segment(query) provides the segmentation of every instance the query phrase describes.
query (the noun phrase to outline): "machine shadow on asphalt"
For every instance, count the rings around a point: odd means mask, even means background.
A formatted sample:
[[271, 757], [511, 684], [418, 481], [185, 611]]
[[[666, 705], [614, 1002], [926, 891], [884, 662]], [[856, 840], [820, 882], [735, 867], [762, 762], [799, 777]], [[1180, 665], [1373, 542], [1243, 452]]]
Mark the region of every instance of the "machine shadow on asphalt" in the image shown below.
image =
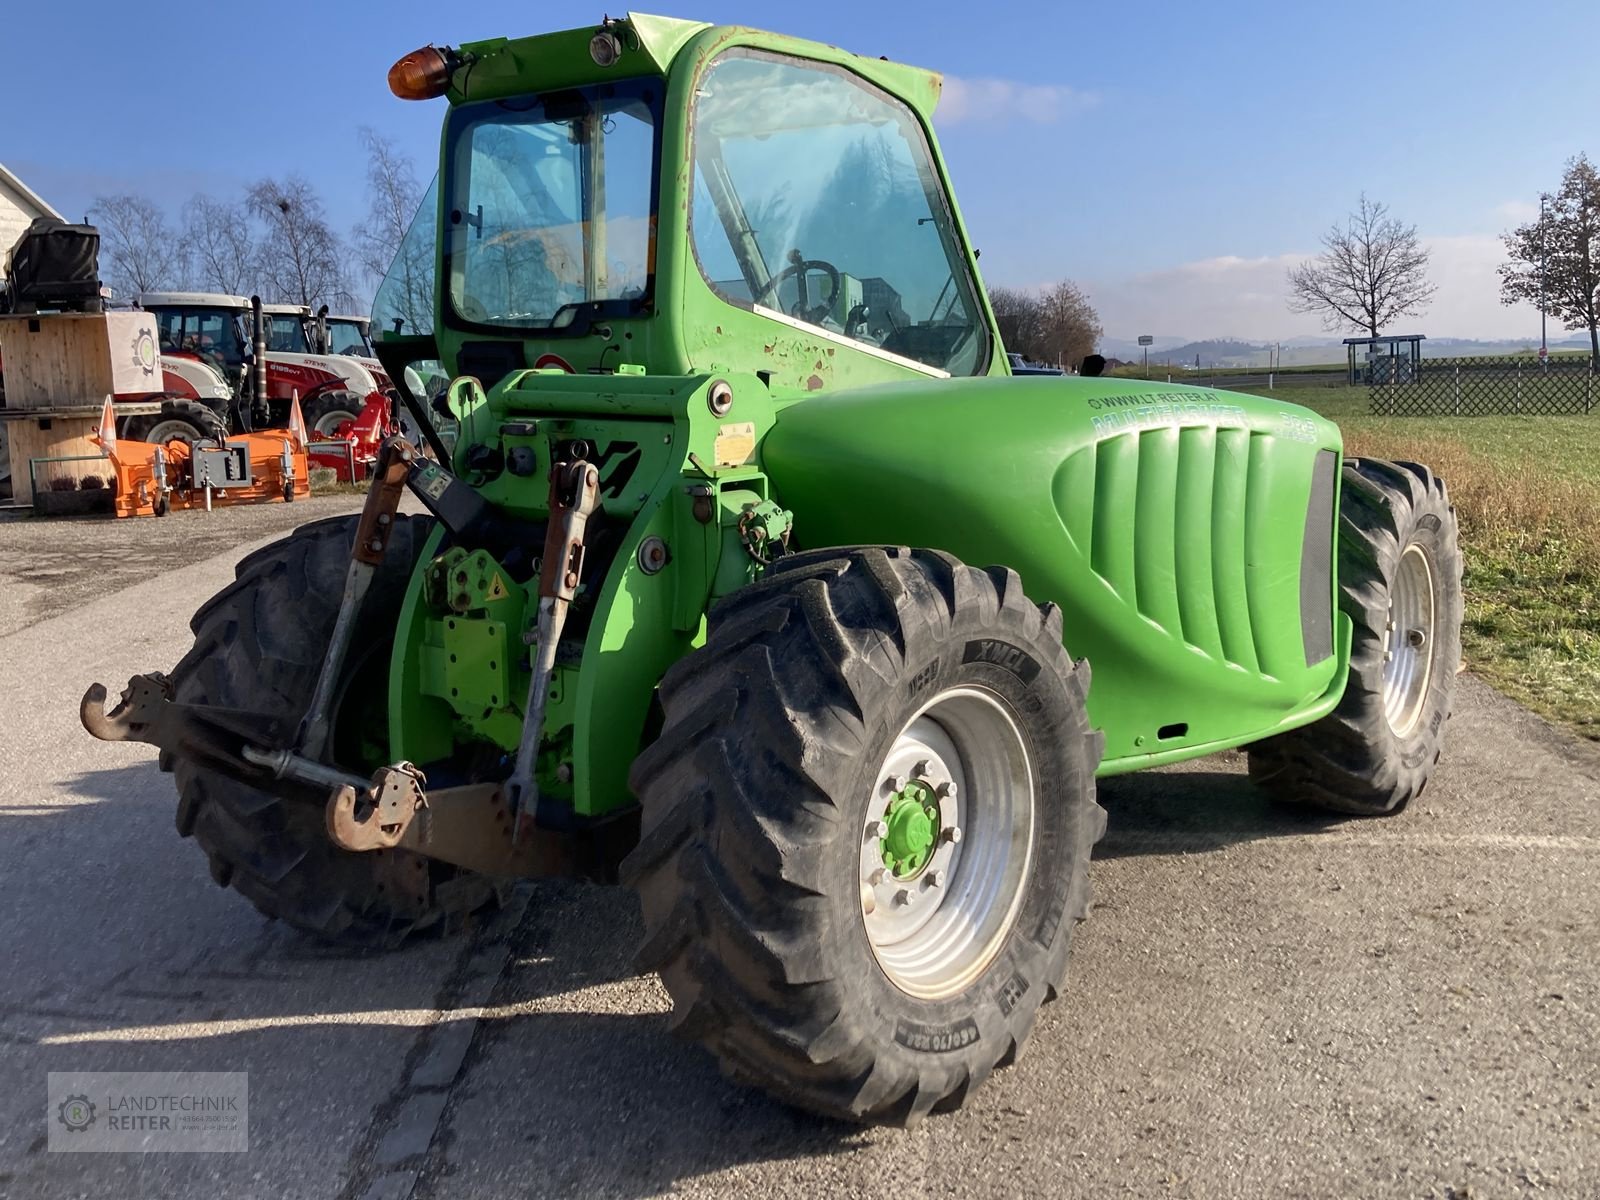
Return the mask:
[[1099, 799], [1108, 811], [1107, 832], [1092, 854], [1096, 861], [1151, 854], [1190, 854], [1216, 851], [1240, 844], [1286, 837], [1302, 837], [1336, 829], [1350, 821], [1335, 814], [1275, 803], [1244, 774], [1244, 754], [1235, 751], [1216, 757], [1212, 769], [1166, 769], [1113, 777], [1099, 782]]
[[[527, 912], [513, 936], [512, 956], [495, 992], [495, 1015], [483, 1021], [430, 1153], [425, 1175], [442, 1180], [461, 1174], [455, 1186], [471, 1190], [474, 1174], [457, 1166], [488, 1156], [523, 1178], [538, 1178], [549, 1194], [645, 1197], [673, 1191], [681, 1181], [746, 1164], [834, 1155], [870, 1140], [874, 1131], [802, 1112], [723, 1079], [710, 1057], [668, 1031], [666, 992], [653, 977], [639, 978], [632, 957], [643, 927], [633, 897], [622, 889], [551, 881], [530, 885]], [[537, 1079], [540, 1120], [522, 1122], [505, 1112], [503, 1098]], [[603, 940], [592, 936], [596, 928], [611, 931]]]

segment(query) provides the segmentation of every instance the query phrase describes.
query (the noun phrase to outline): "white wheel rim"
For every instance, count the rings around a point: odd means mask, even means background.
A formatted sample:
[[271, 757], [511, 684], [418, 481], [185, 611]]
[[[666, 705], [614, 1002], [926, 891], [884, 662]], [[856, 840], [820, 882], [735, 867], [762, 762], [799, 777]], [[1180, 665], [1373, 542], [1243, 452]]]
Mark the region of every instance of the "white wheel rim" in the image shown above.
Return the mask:
[[336, 438], [341, 424], [352, 423], [357, 419], [356, 414], [343, 410], [331, 410], [317, 419], [313, 427], [313, 432], [320, 437], [326, 439]]
[[1404, 551], [1390, 588], [1390, 602], [1384, 637], [1382, 690], [1386, 719], [1396, 736], [1406, 737], [1414, 731], [1422, 718], [1430, 685], [1435, 653], [1435, 593], [1430, 564], [1419, 546], [1412, 544]]
[[192, 446], [198, 439], [196, 430], [192, 424], [182, 419], [173, 418], [159, 422], [147, 432], [142, 440], [154, 444], [165, 444], [176, 441]]
[[[961, 993], [992, 963], [1010, 933], [1022, 901], [1033, 852], [1035, 791], [1027, 742], [1006, 704], [994, 693], [980, 687], [958, 687], [938, 694], [905, 725], [875, 775], [863, 827], [860, 867], [861, 910], [869, 943], [881, 969], [900, 990], [919, 998], [938, 999]], [[904, 821], [892, 828], [893, 813], [909, 802], [921, 804], [929, 826], [938, 826], [930, 849], [890, 867], [884, 853], [907, 849]]]

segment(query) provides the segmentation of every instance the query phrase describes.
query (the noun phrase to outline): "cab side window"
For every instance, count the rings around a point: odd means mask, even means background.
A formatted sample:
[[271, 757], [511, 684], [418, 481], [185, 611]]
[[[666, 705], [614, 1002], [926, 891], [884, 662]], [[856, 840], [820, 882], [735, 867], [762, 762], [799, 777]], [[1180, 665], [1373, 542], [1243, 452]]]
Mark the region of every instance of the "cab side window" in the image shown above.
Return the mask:
[[973, 283], [923, 130], [907, 107], [841, 68], [736, 49], [712, 63], [697, 89], [693, 120], [694, 170], [691, 234], [700, 268], [713, 289], [732, 303], [784, 316], [956, 375], [977, 374], [988, 368], [989, 341]]

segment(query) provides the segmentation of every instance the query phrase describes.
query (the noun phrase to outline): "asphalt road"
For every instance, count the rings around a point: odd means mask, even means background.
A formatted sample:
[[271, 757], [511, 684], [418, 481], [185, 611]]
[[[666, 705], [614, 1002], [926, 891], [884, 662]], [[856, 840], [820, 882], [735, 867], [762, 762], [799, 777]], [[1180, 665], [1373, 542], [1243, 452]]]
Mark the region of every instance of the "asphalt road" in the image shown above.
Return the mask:
[[[1098, 904], [1079, 934], [1063, 997], [1046, 1009], [1019, 1065], [998, 1074], [957, 1114], [931, 1117], [914, 1131], [861, 1130], [815, 1120], [723, 1082], [705, 1056], [666, 1033], [664, 991], [628, 967], [639, 918], [626, 892], [564, 883], [527, 885], [509, 910], [463, 937], [369, 958], [330, 952], [274, 924], [210, 882], [201, 854], [174, 833], [172, 788], [148, 748], [94, 743], [78, 728], [75, 705], [86, 685], [172, 664], [185, 646], [189, 611], [227, 578], [244, 545], [0, 633], [0, 1097], [0, 1196], [453, 1197], [731, 1195], [1286, 1197], [1600, 1197], [1600, 757], [1465, 676], [1444, 762], [1427, 796], [1397, 819], [1332, 823], [1272, 809], [1248, 786], [1239, 755], [1105, 784], [1111, 826], [1093, 865]], [[243, 1154], [65, 1155], [46, 1151], [45, 1072], [114, 1069], [248, 1071], [251, 1149]]]
[[[244, 541], [277, 536], [307, 521], [359, 510], [363, 496], [347, 493], [308, 497], [291, 504], [278, 503], [221, 508], [209, 514], [199, 510], [178, 510], [161, 519], [117, 520], [100, 516], [36, 521], [27, 509], [0, 509], [0, 636], [159, 574], [167, 574], [213, 557]], [[197, 604], [198, 592], [185, 594], [184, 604]]]

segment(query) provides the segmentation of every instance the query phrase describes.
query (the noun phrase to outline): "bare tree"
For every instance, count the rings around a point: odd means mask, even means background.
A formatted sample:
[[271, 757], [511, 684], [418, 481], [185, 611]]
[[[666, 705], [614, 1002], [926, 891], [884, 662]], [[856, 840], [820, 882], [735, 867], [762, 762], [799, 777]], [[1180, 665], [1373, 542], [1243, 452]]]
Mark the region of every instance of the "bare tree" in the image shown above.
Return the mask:
[[989, 288], [990, 305], [995, 315], [1001, 338], [1007, 351], [1018, 353], [1031, 360], [1036, 357], [1034, 348], [1041, 342], [1039, 327], [1039, 306], [1037, 297], [1023, 290], [1004, 287]]
[[359, 264], [373, 285], [383, 279], [401, 246], [421, 198], [421, 192], [412, 163], [391, 142], [369, 127], [362, 127], [358, 134], [367, 154], [368, 211], [366, 219], [354, 227], [353, 238]]
[[1083, 291], [1071, 281], [1062, 281], [1039, 294], [1004, 287], [990, 289], [990, 299], [1006, 348], [1030, 360], [1048, 362], [1070, 367], [1092, 352], [1103, 331], [1098, 315]]
[[1382, 328], [1401, 317], [1421, 313], [1437, 290], [1427, 279], [1429, 253], [1422, 245], [1413, 226], [1406, 226], [1388, 214], [1387, 205], [1369, 201], [1363, 193], [1357, 210], [1349, 215], [1345, 226], [1334, 225], [1322, 238], [1324, 253], [1289, 270], [1290, 311], [1320, 315], [1327, 330], [1357, 329], [1377, 338]]
[[183, 239], [192, 279], [206, 289], [237, 295], [249, 295], [259, 287], [260, 251], [249, 213], [243, 203], [220, 201], [202, 194], [192, 197], [183, 210], [184, 231]]
[[1097, 313], [1084, 292], [1071, 281], [1061, 281], [1046, 291], [1041, 298], [1044, 311], [1046, 352], [1057, 365], [1071, 368], [1092, 352], [1104, 332]]
[[131, 194], [117, 194], [94, 198], [88, 214], [100, 231], [104, 277], [115, 293], [130, 297], [169, 286], [182, 274], [182, 250], [161, 209], [147, 197]]
[[1540, 218], [1504, 235], [1510, 261], [1500, 266], [1502, 304], [1529, 302], [1561, 321], [1567, 329], [1587, 329], [1591, 342], [1591, 368], [1600, 371], [1600, 174], [1583, 154], [1567, 162], [1559, 190], [1545, 198]]
[[270, 299], [313, 307], [326, 303], [336, 307], [346, 306], [353, 300], [345, 284], [341, 261], [342, 246], [327, 222], [322, 201], [305, 178], [294, 174], [282, 180], [264, 179], [249, 187], [246, 207], [264, 226], [260, 276]]

